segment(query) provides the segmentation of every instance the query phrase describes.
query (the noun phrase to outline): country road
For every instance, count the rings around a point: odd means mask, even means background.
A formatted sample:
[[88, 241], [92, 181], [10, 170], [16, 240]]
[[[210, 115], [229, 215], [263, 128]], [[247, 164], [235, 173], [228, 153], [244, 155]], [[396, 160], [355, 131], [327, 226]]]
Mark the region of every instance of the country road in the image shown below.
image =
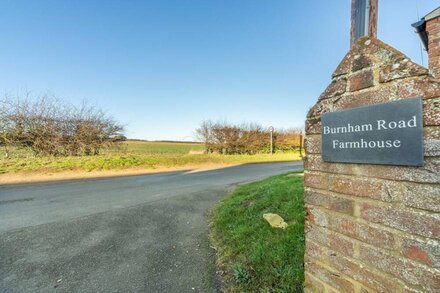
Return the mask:
[[252, 164], [200, 172], [175, 172], [114, 178], [0, 187], [0, 292], [215, 292], [218, 288], [214, 267], [215, 255], [208, 242], [206, 213], [224, 197], [232, 186], [278, 174], [303, 169], [301, 162], [279, 163]]

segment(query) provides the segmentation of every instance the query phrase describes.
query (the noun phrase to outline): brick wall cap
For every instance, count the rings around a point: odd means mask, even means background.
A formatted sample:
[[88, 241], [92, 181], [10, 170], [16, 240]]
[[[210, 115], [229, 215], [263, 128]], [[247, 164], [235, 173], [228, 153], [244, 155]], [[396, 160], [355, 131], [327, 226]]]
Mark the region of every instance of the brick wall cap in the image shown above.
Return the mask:
[[[359, 70], [359, 58], [363, 58], [365, 65], [363, 66], [379, 65], [383, 66], [390, 65], [392, 66], [405, 60], [405, 63], [411, 59], [398, 50], [383, 42], [375, 38], [372, 38], [368, 36], [364, 36], [357, 41], [351, 48], [340, 63], [332, 75], [332, 78], [347, 74], [351, 72]], [[411, 66], [416, 66], [419, 70], [414, 71], [423, 71], [428, 69], [410, 61]]]

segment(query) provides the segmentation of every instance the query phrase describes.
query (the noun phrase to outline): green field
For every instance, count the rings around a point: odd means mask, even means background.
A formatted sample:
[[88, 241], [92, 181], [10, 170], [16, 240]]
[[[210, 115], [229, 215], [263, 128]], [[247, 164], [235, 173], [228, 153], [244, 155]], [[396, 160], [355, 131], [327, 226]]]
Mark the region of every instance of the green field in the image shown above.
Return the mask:
[[188, 154], [192, 151], [200, 152], [204, 150], [203, 144], [195, 143], [190, 143], [176, 142], [177, 143], [170, 142], [158, 142], [134, 141], [130, 141], [123, 142], [119, 145], [122, 150], [128, 153], [135, 154]]
[[[217, 262], [221, 270], [227, 272], [223, 277], [225, 292], [303, 292], [304, 268], [304, 225], [305, 213], [303, 195], [303, 177], [294, 173], [271, 177], [265, 180], [241, 186], [227, 197], [210, 213], [211, 240], [217, 251], [218, 258]], [[281, 216], [288, 224], [287, 229], [272, 228], [263, 218], [263, 213], [275, 213]]]
[[[132, 141], [128, 141], [119, 144], [115, 147], [104, 151], [101, 155], [93, 156], [46, 157], [42, 157], [34, 156], [30, 151], [22, 150], [12, 150], [10, 158], [4, 159], [4, 149], [1, 149], [0, 154], [2, 162], [0, 166], [0, 174], [22, 172], [54, 172], [74, 170], [88, 171], [109, 170], [117, 170], [133, 168], [140, 169], [174, 168], [189, 167], [198, 167], [216, 165], [238, 164], [243, 163], [296, 160], [301, 158], [298, 153], [281, 153], [272, 155], [268, 154], [248, 155], [234, 155], [200, 154], [203, 149], [203, 144], [193, 143], [160, 142]], [[194, 152], [199, 154], [192, 154], [189, 152]]]

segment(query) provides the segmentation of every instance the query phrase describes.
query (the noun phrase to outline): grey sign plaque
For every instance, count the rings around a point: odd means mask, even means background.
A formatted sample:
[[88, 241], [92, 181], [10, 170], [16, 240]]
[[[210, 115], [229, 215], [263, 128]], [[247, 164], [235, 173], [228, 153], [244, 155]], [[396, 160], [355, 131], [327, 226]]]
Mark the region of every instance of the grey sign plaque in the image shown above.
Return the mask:
[[421, 97], [416, 97], [387, 103], [322, 114], [321, 119], [322, 151], [323, 160], [329, 162], [337, 162], [418, 166], [422, 166], [424, 162], [423, 145], [423, 130], [422, 101]]

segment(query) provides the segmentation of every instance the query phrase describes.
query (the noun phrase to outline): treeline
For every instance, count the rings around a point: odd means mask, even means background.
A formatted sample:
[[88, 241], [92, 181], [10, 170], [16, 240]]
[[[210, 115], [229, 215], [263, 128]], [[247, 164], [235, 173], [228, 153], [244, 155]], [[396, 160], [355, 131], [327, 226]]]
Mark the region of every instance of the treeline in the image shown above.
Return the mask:
[[65, 156], [70, 155], [96, 155], [105, 147], [120, 139], [126, 138], [122, 135], [123, 127], [112, 118], [97, 108], [84, 104], [78, 107], [73, 106], [58, 99], [45, 96], [31, 99], [28, 94], [23, 97], [16, 97], [6, 96], [0, 99], [0, 144], [6, 149], [6, 158], [12, 149], [25, 148], [32, 150], [35, 155]]
[[[196, 135], [199, 140], [203, 142], [207, 153], [234, 154], [247, 154], [270, 153], [271, 147], [271, 134], [269, 129], [265, 128], [258, 124], [252, 123], [243, 123], [239, 125], [230, 124], [226, 122], [214, 122], [209, 120], [203, 121], [198, 129], [196, 129]], [[302, 135], [301, 129], [295, 128], [286, 130], [273, 130], [273, 152], [284, 152], [298, 150], [302, 144]]]

